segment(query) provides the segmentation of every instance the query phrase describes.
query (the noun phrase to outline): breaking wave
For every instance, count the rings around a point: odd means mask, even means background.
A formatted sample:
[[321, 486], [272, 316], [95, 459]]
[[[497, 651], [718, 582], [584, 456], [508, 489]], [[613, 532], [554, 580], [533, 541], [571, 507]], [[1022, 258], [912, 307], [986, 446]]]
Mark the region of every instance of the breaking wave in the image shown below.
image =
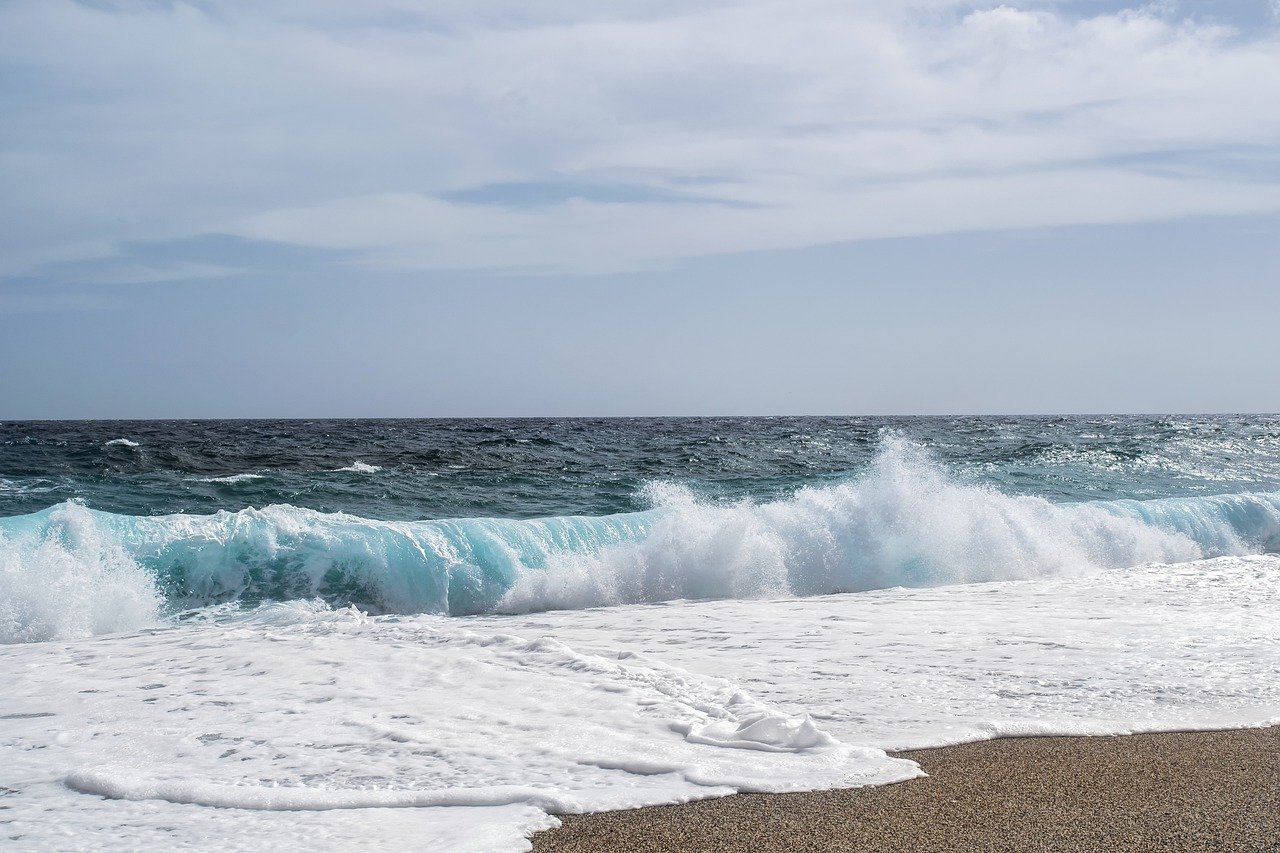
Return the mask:
[[128, 630], [183, 610], [233, 602], [245, 604], [315, 598], [377, 612], [465, 614], [599, 606], [681, 599], [780, 596], [1029, 578], [1083, 571], [1280, 549], [1280, 493], [1060, 504], [957, 481], [916, 446], [890, 438], [865, 474], [840, 484], [800, 489], [785, 500], [718, 505], [702, 501], [684, 487], [658, 483], [649, 487], [653, 510], [600, 517], [557, 517], [535, 520], [463, 519], [411, 522], [381, 521], [280, 505], [207, 515], [129, 516], [108, 514], [69, 501], [30, 515], [0, 519], [0, 641], [18, 642]]
[[364, 473], [376, 473], [382, 470], [380, 466], [368, 464], [357, 460], [350, 465], [341, 468], [335, 469], [335, 472]]
[[255, 473], [240, 473], [232, 475], [202, 478], [195, 478], [200, 482], [228, 484], [235, 484], [263, 479], [264, 475]]
[[137, 562], [117, 539], [105, 533], [97, 515], [77, 504], [64, 503], [34, 515], [0, 519], [0, 642], [13, 643], [88, 636], [136, 628], [156, 620], [164, 603], [153, 574]]

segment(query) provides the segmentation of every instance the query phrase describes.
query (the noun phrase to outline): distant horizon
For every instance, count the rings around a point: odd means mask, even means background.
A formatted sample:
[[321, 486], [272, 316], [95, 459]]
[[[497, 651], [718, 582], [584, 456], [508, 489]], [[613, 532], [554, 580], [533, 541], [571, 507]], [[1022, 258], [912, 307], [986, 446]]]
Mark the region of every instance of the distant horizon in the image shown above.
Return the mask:
[[0, 418], [0, 424], [39, 423], [63, 423], [228, 422], [401, 421], [453, 421], [626, 420], [770, 419], [808, 418], [894, 418], [901, 419], [974, 418], [1110, 418], [1121, 417], [1144, 418], [1175, 417], [1280, 417], [1280, 412], [1248, 412], [1242, 411], [1196, 412], [1163, 411], [1159, 412], [1035, 412], [943, 413], [782, 414], [621, 414], [597, 415], [420, 415], [398, 416], [301, 416], [193, 417], [171, 416], [158, 417], [54, 418], [27, 417], [19, 418]]

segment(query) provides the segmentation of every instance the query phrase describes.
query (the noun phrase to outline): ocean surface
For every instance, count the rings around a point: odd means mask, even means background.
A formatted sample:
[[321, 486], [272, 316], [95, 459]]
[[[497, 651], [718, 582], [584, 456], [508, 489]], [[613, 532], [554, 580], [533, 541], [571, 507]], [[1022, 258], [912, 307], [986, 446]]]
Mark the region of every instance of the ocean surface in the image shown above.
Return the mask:
[[0, 699], [0, 839], [33, 849], [325, 848], [519, 850], [551, 814], [685, 800], [747, 790], [784, 790], [880, 783], [919, 775], [918, 767], [883, 751], [1019, 733], [1095, 733], [1280, 723], [1280, 416], [33, 422], [0, 423], [0, 669], [9, 688]]

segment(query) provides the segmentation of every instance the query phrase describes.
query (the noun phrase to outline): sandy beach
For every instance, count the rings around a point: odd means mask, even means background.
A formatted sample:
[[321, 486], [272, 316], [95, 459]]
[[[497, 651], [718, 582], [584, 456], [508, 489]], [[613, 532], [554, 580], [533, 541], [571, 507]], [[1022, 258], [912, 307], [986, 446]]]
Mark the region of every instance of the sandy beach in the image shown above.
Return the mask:
[[1102, 737], [1013, 738], [904, 753], [928, 771], [929, 777], [883, 787], [781, 794], [745, 794], [685, 804], [564, 817], [562, 827], [533, 836], [534, 853], [595, 853], [599, 851], [705, 851], [755, 853], [774, 851], [1253, 851], [1280, 851], [1280, 728]]

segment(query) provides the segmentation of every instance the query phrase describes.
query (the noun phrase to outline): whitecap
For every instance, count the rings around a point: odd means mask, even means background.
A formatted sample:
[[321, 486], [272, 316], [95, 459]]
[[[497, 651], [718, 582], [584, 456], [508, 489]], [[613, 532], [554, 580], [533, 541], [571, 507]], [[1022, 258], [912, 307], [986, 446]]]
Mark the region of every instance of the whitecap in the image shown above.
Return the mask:
[[152, 575], [132, 559], [111, 529], [108, 516], [97, 515], [80, 504], [68, 501], [47, 512], [47, 523], [41, 527], [19, 529], [8, 535], [0, 531], [0, 644], [79, 638], [135, 629], [158, 620], [163, 599]]
[[264, 475], [253, 473], [242, 473], [238, 474], [219, 477], [203, 478], [197, 478], [199, 482], [230, 484], [234, 484], [253, 480], [262, 479]]
[[[847, 482], [806, 488], [771, 502], [710, 503], [675, 484], [651, 484], [652, 510], [601, 517], [561, 516], [530, 520], [462, 518], [427, 521], [384, 521], [281, 505], [204, 515], [132, 516], [94, 515], [139, 564], [165, 573], [180, 568], [182, 585], [169, 591], [176, 604], [192, 607], [236, 599], [320, 598], [337, 605], [352, 603], [374, 612], [463, 614], [574, 609], [686, 599], [766, 598], [1072, 575], [1106, 569], [1280, 550], [1280, 493], [1056, 505], [1038, 497], [1008, 495], [953, 478], [922, 450], [895, 439], [886, 442], [870, 469]], [[48, 525], [46, 512], [0, 521], [0, 529]], [[242, 473], [209, 481], [232, 484], [264, 476]]]
[[382, 470], [381, 466], [368, 464], [357, 460], [352, 464], [343, 468], [335, 469], [335, 472], [343, 472], [367, 474], [376, 473]]

